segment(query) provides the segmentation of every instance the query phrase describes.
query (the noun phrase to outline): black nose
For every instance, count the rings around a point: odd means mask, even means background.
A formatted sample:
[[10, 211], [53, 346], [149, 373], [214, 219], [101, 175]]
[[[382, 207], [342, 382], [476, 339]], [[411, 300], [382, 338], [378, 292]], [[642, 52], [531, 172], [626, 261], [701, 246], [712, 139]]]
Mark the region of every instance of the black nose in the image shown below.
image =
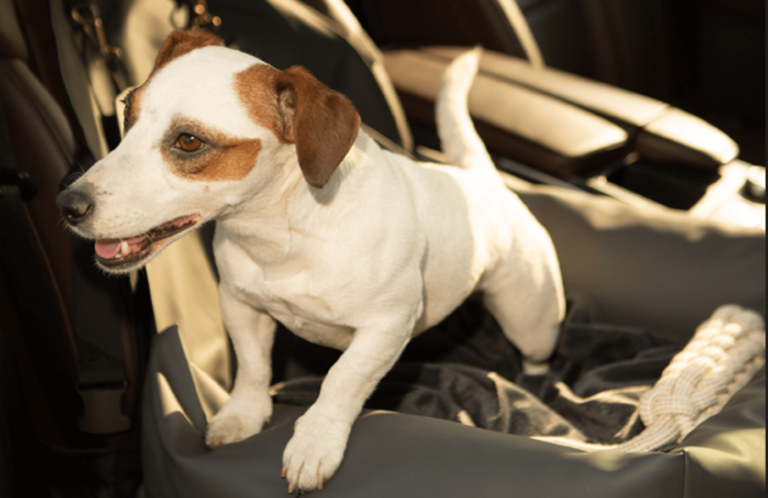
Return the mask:
[[93, 203], [90, 197], [81, 191], [71, 189], [67, 189], [58, 194], [56, 198], [56, 202], [63, 217], [71, 225], [76, 225], [87, 218], [93, 210]]

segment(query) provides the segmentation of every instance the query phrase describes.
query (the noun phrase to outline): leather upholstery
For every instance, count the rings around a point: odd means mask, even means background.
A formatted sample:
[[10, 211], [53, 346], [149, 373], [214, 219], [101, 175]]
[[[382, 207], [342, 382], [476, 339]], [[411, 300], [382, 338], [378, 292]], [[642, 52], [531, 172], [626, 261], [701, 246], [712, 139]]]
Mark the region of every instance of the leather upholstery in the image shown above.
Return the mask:
[[[674, 35], [670, 2], [663, 0], [628, 1], [624, 0], [516, 0], [526, 19], [548, 66], [663, 99], [668, 97], [675, 70], [673, 45]], [[486, 49], [517, 57], [525, 57], [513, 29], [500, 13], [497, 0], [469, 1], [455, 0], [437, 3], [429, 0], [348, 0], [375, 42], [385, 48], [401, 48], [405, 46], [446, 45], [472, 46], [479, 43]]]
[[[39, 266], [46, 275], [49, 294], [53, 297], [66, 329], [66, 336], [53, 338], [51, 343], [43, 346], [53, 348], [59, 356], [56, 362], [63, 370], [48, 374], [58, 378], [38, 378], [33, 368], [34, 358], [31, 364], [23, 351], [20, 324], [14, 320], [11, 309], [4, 309], [2, 315], [2, 327], [13, 339], [22, 372], [21, 377], [28, 402], [33, 406], [35, 429], [38, 437], [47, 442], [62, 443], [62, 424], [76, 416], [76, 411], [72, 414], [72, 403], [76, 403], [75, 383], [76, 375], [74, 341], [72, 330], [73, 315], [70, 234], [60, 222], [58, 210], [53, 200], [59, 191], [59, 185], [70, 170], [77, 150], [77, 144], [68, 120], [61, 108], [30, 68], [30, 53], [18, 23], [14, 6], [10, 0], [0, 0], [0, 56], [0, 98], [11, 141], [16, 167], [29, 175], [37, 190], [37, 195], [24, 204], [38, 245]], [[42, 391], [50, 385], [71, 385], [69, 392], [59, 394], [66, 403], [55, 403], [52, 399], [45, 400]], [[43, 408], [51, 402], [50, 408]]]
[[[512, 82], [574, 104], [617, 122], [628, 129], [642, 127], [663, 113], [669, 106], [665, 103], [606, 84], [586, 79], [573, 74], [550, 68], [543, 70], [534, 70], [525, 60], [492, 51], [484, 51], [481, 61], [481, 70], [503, 80]], [[451, 60], [467, 49], [458, 47], [425, 46], [418, 51], [443, 60]]]
[[718, 129], [701, 119], [676, 108], [669, 107], [666, 112], [643, 128], [637, 137], [636, 148], [639, 153], [646, 158], [660, 162], [667, 162], [683, 164], [714, 170], [720, 166], [733, 160], [738, 156], [739, 148], [733, 140]]
[[68, 123], [76, 123], [61, 77], [59, 66], [58, 56], [51, 26], [51, 14], [48, 0], [15, 0], [14, 4], [19, 23], [23, 28], [24, 38], [20, 38], [19, 42], [25, 43], [28, 55], [26, 59], [31, 71], [38, 77], [43, 85], [52, 95], [68, 119]]
[[[642, 157], [659, 162], [674, 163], [713, 170], [737, 157], [739, 149], [735, 142], [721, 131], [696, 117], [662, 102], [614, 87], [551, 69], [537, 70], [522, 60], [486, 50], [481, 58], [481, 69], [470, 97], [470, 112], [480, 120], [478, 131], [490, 150], [547, 171], [561, 174], [582, 171], [596, 164], [606, 164], [621, 151], [636, 150]], [[422, 123], [432, 124], [428, 117], [433, 110], [428, 103], [434, 100], [440, 76], [449, 62], [467, 48], [433, 46], [419, 49], [404, 49], [385, 53], [385, 64], [409, 114]], [[613, 127], [617, 125], [627, 133], [621, 138]], [[478, 94], [493, 95], [484, 101], [479, 100]], [[522, 102], [512, 109], [506, 106], [516, 101]], [[589, 114], [589, 118], [579, 116]]]
[[[60, 184], [69, 171], [78, 148], [73, 131], [66, 115], [36, 74], [30, 69], [29, 52], [17, 20], [14, 6], [10, 0], [0, 0], [1, 21], [0, 50], [2, 57], [0, 79], [0, 92], [12, 142], [17, 168], [29, 174], [38, 191], [38, 195], [27, 203], [29, 214], [37, 230], [52, 278], [58, 288], [56, 292], [60, 297], [64, 316], [70, 315], [72, 306], [70, 278], [69, 233], [59, 222], [58, 210], [52, 200], [58, 193]], [[58, 71], [57, 63], [51, 70]], [[47, 49], [56, 52], [52, 46]]]
[[[735, 159], [740, 151], [738, 145], [723, 132], [697, 117], [658, 100], [612, 86], [590, 80], [554, 69], [537, 70], [522, 60], [493, 52], [486, 51], [481, 62], [481, 70], [506, 81], [510, 81], [565, 101], [595, 113], [626, 128], [632, 135], [637, 135], [636, 150], [646, 158], [659, 161], [674, 162], [707, 169], [714, 169]], [[450, 61], [466, 49], [446, 47], [423, 47], [427, 53]]]
[[71, 309], [70, 275], [69, 234], [59, 221], [58, 209], [52, 200], [58, 193], [59, 185], [68, 172], [74, 156], [75, 145], [71, 130], [61, 110], [24, 63], [18, 60], [5, 60], [0, 63], [0, 93], [7, 122], [11, 123], [9, 131], [13, 146], [17, 167], [29, 174], [39, 193], [26, 204], [31, 219], [37, 230], [52, 278], [60, 288], [57, 292], [61, 297], [62, 313], [69, 314], [66, 310]]
[[[553, 173], [573, 173], [606, 163], [619, 156], [627, 140], [626, 131], [601, 117], [520, 85], [503, 81], [490, 74], [479, 74], [476, 78], [469, 96], [469, 108], [476, 121], [476, 127], [491, 153], [500, 154]], [[411, 118], [420, 124], [434, 126], [434, 111], [432, 103], [439, 87], [440, 80], [449, 60], [412, 50], [403, 50], [385, 54], [385, 66], [399, 92], [405, 108]]]
[[400, 45], [406, 43], [412, 45], [436, 44], [441, 45], [461, 45], [470, 46], [479, 44], [488, 49], [524, 57], [524, 51], [496, 0], [483, 0], [468, 2], [464, 0], [443, 0], [439, 2], [406, 0], [353, 0], [348, 2], [374, 41], [381, 47], [391, 47], [393, 43]]
[[[765, 158], [765, 3], [758, 0], [692, 0], [683, 2], [666, 0], [517, 0], [535, 38], [547, 67], [578, 75], [677, 105], [694, 115], [701, 116], [727, 132], [742, 147], [741, 159], [762, 165]], [[347, 0], [375, 42], [387, 50], [433, 45], [481, 45], [487, 49], [522, 58], [522, 51], [504, 45], [502, 41], [511, 34], [512, 27], [499, 25], [499, 16], [486, 7], [477, 8], [474, 16], [454, 9], [453, 2], [437, 3], [431, 0]], [[493, 0], [466, 3], [493, 4]]]

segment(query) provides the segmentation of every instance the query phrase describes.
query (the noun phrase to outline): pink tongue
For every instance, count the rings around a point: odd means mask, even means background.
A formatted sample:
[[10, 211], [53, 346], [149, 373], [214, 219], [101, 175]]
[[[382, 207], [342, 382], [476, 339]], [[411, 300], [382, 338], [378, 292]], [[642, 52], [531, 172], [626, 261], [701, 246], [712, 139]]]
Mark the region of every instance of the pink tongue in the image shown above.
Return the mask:
[[[97, 255], [104, 259], [111, 259], [117, 256], [120, 251], [122, 240], [109, 239], [107, 240], [98, 240], [95, 244], [95, 251]], [[144, 235], [123, 241], [128, 243], [131, 253], [141, 251], [138, 243], [144, 239]]]
[[[137, 253], [142, 250], [141, 243], [148, 237], [145, 235], [141, 235], [133, 238], [124, 240], [116, 239], [105, 239], [97, 240], [95, 244], [95, 251], [98, 256], [104, 259], [112, 259], [119, 255], [121, 251], [121, 246], [123, 242], [127, 243], [129, 248], [129, 254]], [[162, 226], [173, 225], [171, 226], [180, 227], [191, 221], [196, 222], [201, 218], [200, 215], [189, 215], [177, 219]]]
[[113, 259], [119, 252], [121, 243], [119, 240], [115, 242], [109, 241], [97, 241], [95, 245], [95, 251], [98, 256], [104, 259]]

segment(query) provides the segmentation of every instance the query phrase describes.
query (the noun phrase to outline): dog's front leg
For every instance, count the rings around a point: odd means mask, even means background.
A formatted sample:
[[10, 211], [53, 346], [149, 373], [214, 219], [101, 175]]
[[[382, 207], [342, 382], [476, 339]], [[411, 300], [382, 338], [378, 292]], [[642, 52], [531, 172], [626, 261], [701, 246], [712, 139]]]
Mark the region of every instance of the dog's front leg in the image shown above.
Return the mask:
[[295, 489], [306, 491], [318, 489], [331, 477], [341, 463], [353, 423], [362, 409], [364, 403], [381, 379], [396, 361], [410, 338], [415, 320], [411, 319], [393, 323], [380, 323], [375, 326], [357, 330], [351, 344], [329, 371], [322, 385], [318, 399], [295, 424], [294, 433], [285, 450], [283, 457], [283, 475], [289, 481], [289, 494]]
[[260, 431], [264, 423], [268, 423], [272, 413], [272, 401], [268, 391], [271, 378], [270, 356], [276, 327], [276, 322], [268, 314], [258, 311], [235, 297], [222, 285], [219, 292], [221, 310], [228, 333], [232, 341], [238, 364], [234, 386], [230, 398], [221, 410], [212, 419], [208, 425], [205, 438], [206, 444], [211, 448], [242, 440]]

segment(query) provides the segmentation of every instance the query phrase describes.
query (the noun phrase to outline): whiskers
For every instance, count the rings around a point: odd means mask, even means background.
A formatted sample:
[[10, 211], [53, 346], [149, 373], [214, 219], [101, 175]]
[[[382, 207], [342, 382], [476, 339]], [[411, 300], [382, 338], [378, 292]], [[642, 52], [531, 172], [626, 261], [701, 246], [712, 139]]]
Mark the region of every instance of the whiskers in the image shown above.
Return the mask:
[[65, 189], [67, 188], [81, 177], [84, 175], [85, 171], [77, 171], [68, 174], [61, 183], [61, 186]]
[[69, 173], [65, 177], [60, 184], [60, 190], [63, 190], [67, 188], [85, 174], [86, 170], [83, 164], [76, 160], [75, 160], [72, 165]]
[[61, 228], [65, 229], [63, 230], [68, 230], [71, 228], [69, 224], [65, 221], [63, 217], [60, 216], [57, 221]]

